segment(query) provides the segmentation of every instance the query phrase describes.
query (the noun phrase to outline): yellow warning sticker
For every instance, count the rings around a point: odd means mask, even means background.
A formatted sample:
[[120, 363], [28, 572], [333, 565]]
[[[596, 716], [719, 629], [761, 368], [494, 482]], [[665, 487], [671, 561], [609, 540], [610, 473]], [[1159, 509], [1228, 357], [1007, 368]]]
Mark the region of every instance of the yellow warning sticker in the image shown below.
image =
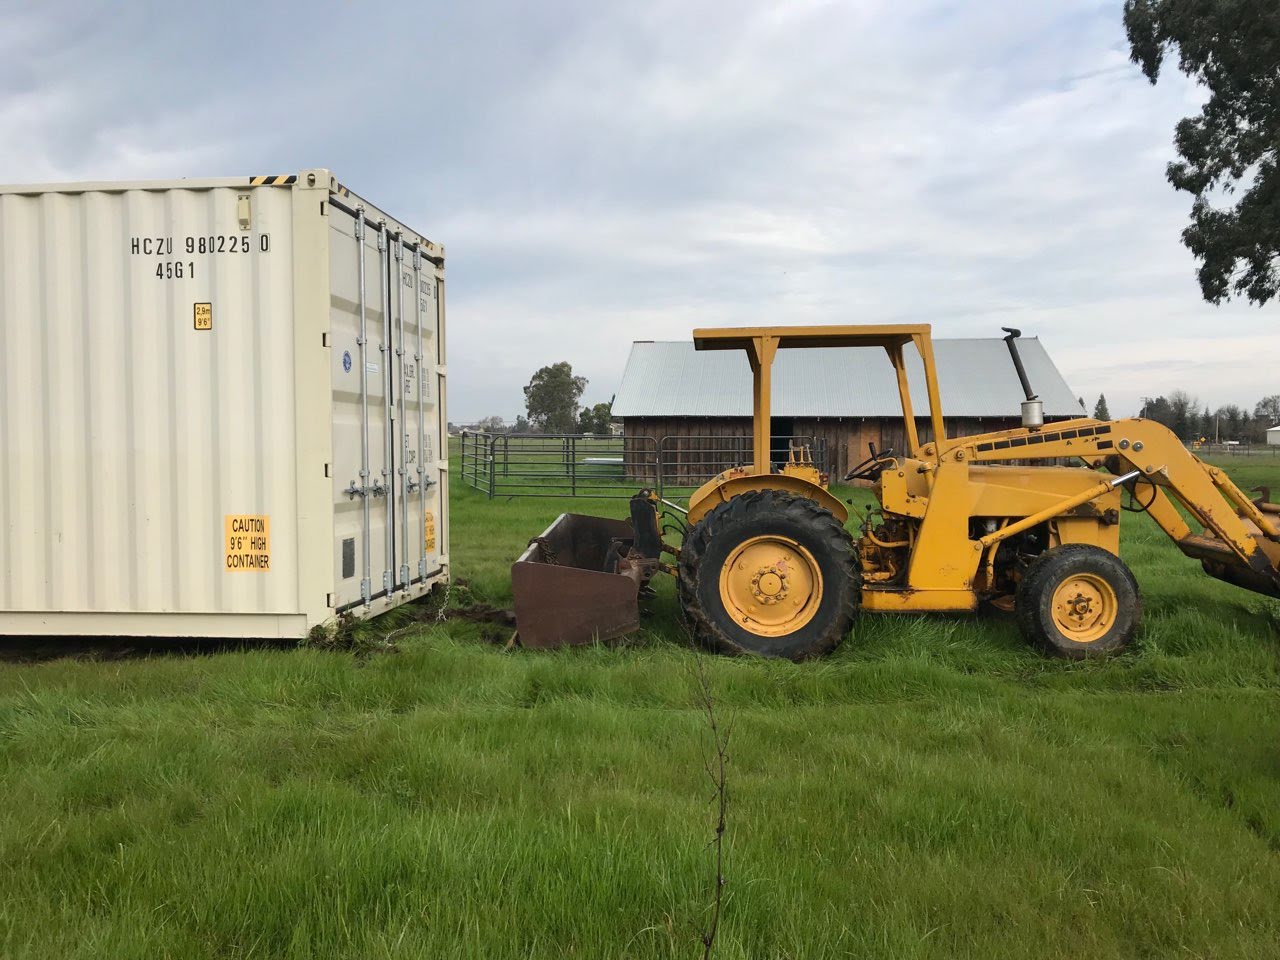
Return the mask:
[[426, 552], [434, 552], [436, 548], [436, 527], [434, 513], [428, 510], [425, 515], [424, 530], [424, 543]]
[[263, 573], [270, 571], [270, 516], [242, 515], [225, 515], [225, 572], [248, 572]]
[[193, 310], [194, 314], [194, 329], [198, 331], [203, 330], [212, 330], [213, 326], [213, 312], [211, 303], [198, 303], [194, 304]]

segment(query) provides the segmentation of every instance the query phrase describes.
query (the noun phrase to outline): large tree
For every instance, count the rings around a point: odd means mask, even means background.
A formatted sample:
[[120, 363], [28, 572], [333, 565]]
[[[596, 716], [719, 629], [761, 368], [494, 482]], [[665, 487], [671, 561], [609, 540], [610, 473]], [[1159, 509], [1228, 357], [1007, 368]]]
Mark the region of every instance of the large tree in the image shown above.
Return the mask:
[[1239, 406], [1232, 404], [1220, 406], [1215, 414], [1215, 431], [1217, 438], [1225, 440], [1238, 440], [1243, 419], [1243, 412]]
[[579, 416], [579, 431], [584, 434], [597, 434], [602, 435], [610, 433], [611, 413], [612, 401], [605, 403], [598, 403], [590, 407], [584, 407]]
[[1097, 401], [1094, 406], [1093, 417], [1098, 420], [1109, 421], [1111, 417], [1104, 394], [1100, 394]]
[[1168, 164], [1167, 177], [1175, 188], [1194, 195], [1190, 224], [1181, 236], [1200, 263], [1198, 276], [1204, 299], [1216, 304], [1239, 295], [1261, 305], [1280, 293], [1280, 4], [1275, 0], [1125, 0], [1124, 22], [1133, 58], [1151, 82], [1155, 84], [1166, 56], [1177, 55], [1179, 70], [1206, 86], [1209, 93], [1199, 115], [1182, 119], [1176, 127], [1175, 144], [1179, 160]]
[[548, 433], [571, 433], [575, 430], [580, 398], [587, 385], [587, 379], [573, 374], [570, 363], [562, 361], [539, 369], [524, 389], [524, 393], [529, 421], [541, 431]]
[[1192, 435], [1195, 430], [1195, 419], [1198, 414], [1199, 405], [1198, 401], [1182, 390], [1175, 390], [1169, 396], [1168, 400], [1171, 416], [1171, 420], [1168, 425], [1181, 440], [1186, 441], [1193, 439]]
[[1214, 417], [1207, 405], [1200, 414], [1198, 430], [1201, 438], [1207, 440], [1214, 437]]
[[1163, 395], [1154, 398], [1146, 397], [1144, 401], [1140, 416], [1158, 422], [1165, 426], [1172, 428], [1174, 420], [1174, 414], [1169, 401]]

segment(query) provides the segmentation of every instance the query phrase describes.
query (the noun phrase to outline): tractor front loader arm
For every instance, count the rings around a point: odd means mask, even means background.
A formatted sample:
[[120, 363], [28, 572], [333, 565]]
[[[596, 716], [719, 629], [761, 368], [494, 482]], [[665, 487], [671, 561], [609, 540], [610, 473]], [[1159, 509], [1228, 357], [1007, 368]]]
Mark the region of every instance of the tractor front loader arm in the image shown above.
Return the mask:
[[[1253, 591], [1280, 597], [1280, 506], [1252, 501], [1219, 467], [1202, 462], [1167, 428], [1153, 420], [1135, 418], [1108, 422], [1084, 419], [1049, 424], [1040, 429], [1018, 429], [946, 441], [938, 451], [931, 445], [925, 448], [926, 458], [968, 460], [972, 463], [1078, 458], [1116, 474], [1135, 474], [1124, 483], [1136, 501], [1187, 555], [1199, 560], [1210, 575]], [[1178, 507], [1203, 529], [1196, 534]]]

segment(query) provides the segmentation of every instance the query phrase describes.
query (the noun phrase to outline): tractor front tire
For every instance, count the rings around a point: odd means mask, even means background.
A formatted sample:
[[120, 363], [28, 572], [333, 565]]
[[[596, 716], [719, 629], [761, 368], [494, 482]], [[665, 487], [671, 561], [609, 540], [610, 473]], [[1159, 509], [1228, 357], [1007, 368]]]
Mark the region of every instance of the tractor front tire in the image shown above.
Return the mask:
[[1080, 659], [1114, 653], [1126, 646], [1135, 634], [1141, 619], [1141, 602], [1137, 584], [1132, 572], [1117, 556], [1101, 548], [1084, 544], [1066, 544], [1045, 551], [1033, 560], [1019, 584], [1016, 597], [1016, 620], [1025, 639], [1051, 653], [1070, 659]]
[[775, 490], [745, 492], [712, 509], [690, 531], [680, 552], [678, 587], [682, 610], [699, 644], [725, 654], [750, 654], [798, 661], [826, 654], [845, 638], [851, 629], [861, 596], [852, 538], [831, 513], [809, 498]]

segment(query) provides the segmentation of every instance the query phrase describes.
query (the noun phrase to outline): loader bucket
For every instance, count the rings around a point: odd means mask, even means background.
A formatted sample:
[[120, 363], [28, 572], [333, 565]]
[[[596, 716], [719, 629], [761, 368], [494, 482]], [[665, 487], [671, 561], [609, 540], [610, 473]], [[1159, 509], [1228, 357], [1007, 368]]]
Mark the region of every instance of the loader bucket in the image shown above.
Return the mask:
[[518, 637], [522, 646], [541, 649], [611, 640], [638, 629], [640, 576], [634, 570], [628, 573], [606, 572], [617, 552], [615, 543], [631, 544], [634, 529], [629, 521], [562, 513], [540, 537], [535, 537], [511, 568], [512, 588]]

